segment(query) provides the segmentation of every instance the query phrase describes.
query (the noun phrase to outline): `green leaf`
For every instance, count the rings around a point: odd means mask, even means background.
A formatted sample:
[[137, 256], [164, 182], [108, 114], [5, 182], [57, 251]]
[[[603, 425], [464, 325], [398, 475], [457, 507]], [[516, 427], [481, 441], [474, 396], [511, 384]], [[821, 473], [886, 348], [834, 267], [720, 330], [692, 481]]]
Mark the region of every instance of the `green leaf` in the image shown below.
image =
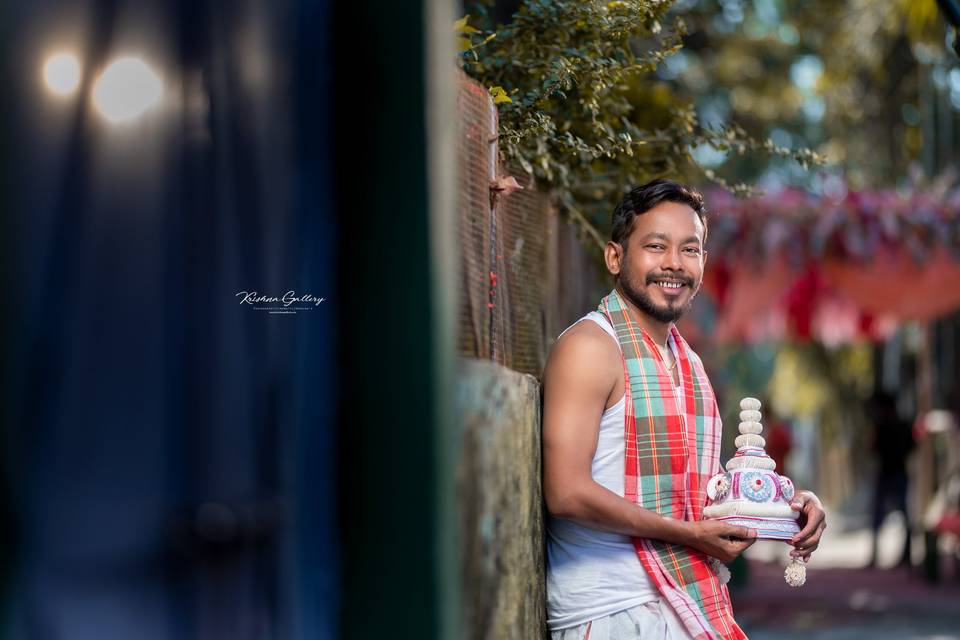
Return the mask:
[[495, 104], [507, 103], [511, 103], [513, 102], [502, 86], [496, 86], [489, 89], [491, 95]]
[[469, 25], [468, 21], [471, 16], [467, 15], [462, 18], [454, 23], [454, 31], [457, 33], [465, 33], [470, 34], [475, 33], [479, 33], [479, 30]]

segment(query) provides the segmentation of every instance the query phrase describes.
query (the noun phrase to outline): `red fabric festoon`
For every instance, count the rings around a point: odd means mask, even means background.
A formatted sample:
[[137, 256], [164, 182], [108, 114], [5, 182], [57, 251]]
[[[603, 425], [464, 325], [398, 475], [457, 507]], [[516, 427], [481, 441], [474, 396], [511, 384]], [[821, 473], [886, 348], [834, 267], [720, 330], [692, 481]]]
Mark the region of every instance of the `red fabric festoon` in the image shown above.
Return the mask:
[[889, 314], [903, 320], [932, 320], [960, 308], [960, 262], [953, 261], [943, 249], [937, 251], [923, 263], [919, 264], [901, 252], [880, 254], [868, 263], [857, 263], [834, 259], [826, 261], [823, 267], [823, 274], [830, 285], [855, 302], [862, 310], [875, 314]]

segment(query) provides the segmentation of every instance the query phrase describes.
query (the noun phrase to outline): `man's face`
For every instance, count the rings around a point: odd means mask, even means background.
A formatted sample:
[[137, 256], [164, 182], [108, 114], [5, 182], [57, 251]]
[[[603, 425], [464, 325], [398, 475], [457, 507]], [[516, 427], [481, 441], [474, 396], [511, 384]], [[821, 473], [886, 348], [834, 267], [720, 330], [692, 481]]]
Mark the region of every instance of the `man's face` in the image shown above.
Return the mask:
[[704, 228], [696, 213], [688, 205], [665, 202], [634, 218], [632, 231], [626, 241], [619, 267], [619, 281], [622, 292], [643, 312], [658, 322], [667, 323], [675, 322], [688, 310], [702, 282], [705, 254], [702, 241]]

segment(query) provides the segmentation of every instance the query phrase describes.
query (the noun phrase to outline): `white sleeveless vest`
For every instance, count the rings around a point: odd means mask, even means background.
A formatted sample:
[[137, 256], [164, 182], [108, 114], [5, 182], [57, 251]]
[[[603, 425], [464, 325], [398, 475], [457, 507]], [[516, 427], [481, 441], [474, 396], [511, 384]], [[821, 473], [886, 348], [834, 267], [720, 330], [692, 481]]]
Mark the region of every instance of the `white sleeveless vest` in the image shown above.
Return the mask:
[[[551, 631], [579, 625], [660, 598], [659, 592], [650, 580], [642, 566], [629, 536], [592, 529], [571, 521], [547, 515], [547, 562], [546, 581], [548, 626]], [[604, 411], [601, 417], [596, 452], [592, 462], [591, 475], [596, 482], [620, 496], [624, 496], [624, 419], [625, 401], [622, 396], [618, 402]], [[591, 320], [600, 325], [620, 347], [613, 329], [602, 314], [594, 310], [576, 322]]]

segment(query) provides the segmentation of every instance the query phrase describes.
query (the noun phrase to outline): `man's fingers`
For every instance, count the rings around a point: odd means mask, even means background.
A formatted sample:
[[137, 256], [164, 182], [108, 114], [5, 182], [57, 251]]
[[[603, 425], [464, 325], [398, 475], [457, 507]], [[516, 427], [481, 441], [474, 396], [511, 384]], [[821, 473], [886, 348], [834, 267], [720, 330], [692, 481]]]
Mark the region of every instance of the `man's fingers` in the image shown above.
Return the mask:
[[730, 525], [727, 533], [723, 534], [729, 537], [747, 540], [748, 539], [755, 539], [757, 534], [756, 530], [740, 526]]
[[823, 511], [819, 509], [812, 509], [810, 513], [806, 513], [806, 522], [803, 528], [790, 542], [795, 545], [804, 543], [813, 533], [821, 531], [821, 527], [824, 523], [825, 515]]
[[820, 533], [818, 533], [806, 540], [796, 544], [794, 547], [796, 551], [802, 551], [813, 548], [818, 548], [820, 541]]
[[805, 544], [810, 536], [816, 532], [818, 526], [814, 523], [808, 522], [806, 526], [799, 532], [795, 535], [791, 542], [794, 546], [797, 546]]
[[750, 539], [746, 539], [739, 542], [741, 552], [751, 546], [756, 542], [756, 538], [752, 538]]
[[802, 530], [793, 537], [790, 542], [796, 549], [789, 554], [794, 557], [801, 557], [805, 561], [809, 560], [810, 554], [818, 547], [823, 532], [826, 527], [826, 514], [821, 503], [817, 497], [811, 493], [804, 491], [797, 494], [790, 504], [793, 509], [800, 512], [800, 521], [803, 526]]
[[802, 546], [805, 548], [810, 547], [817, 547], [821, 539], [823, 531], [823, 527], [819, 527], [807, 540], [803, 542]]
[[793, 545], [798, 548], [801, 547], [808, 547], [811, 545], [816, 546], [820, 544], [820, 539], [823, 534], [823, 530], [827, 528], [822, 522], [819, 526], [813, 528], [811, 532], [805, 536], [799, 537], [807, 530], [805, 529], [796, 535], [799, 536], [794, 540]]
[[755, 539], [750, 539], [748, 540], [733, 540], [729, 541], [729, 551], [735, 555], [738, 555], [755, 543]]
[[791, 551], [789, 555], [792, 557], [806, 557], [810, 555], [814, 551], [819, 547], [819, 543], [813, 543], [807, 546], [798, 547]]
[[809, 558], [814, 551], [818, 548], [819, 544], [817, 543], [810, 546], [796, 549], [792, 550], [789, 555], [792, 557], [799, 557], [805, 559]]

